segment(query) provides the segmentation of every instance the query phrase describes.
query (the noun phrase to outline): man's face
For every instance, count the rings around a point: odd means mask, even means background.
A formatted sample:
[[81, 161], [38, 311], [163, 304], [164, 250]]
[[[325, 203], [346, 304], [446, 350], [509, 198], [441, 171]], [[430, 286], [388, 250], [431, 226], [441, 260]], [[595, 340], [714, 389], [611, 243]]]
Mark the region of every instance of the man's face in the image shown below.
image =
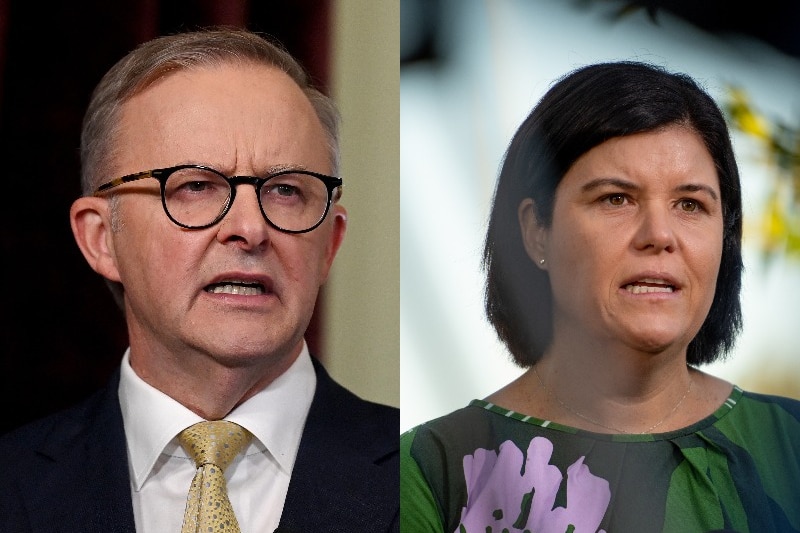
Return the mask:
[[[114, 189], [119, 198], [118, 220], [109, 236], [118, 278], [124, 285], [131, 346], [173, 357], [183, 352], [203, 353], [229, 366], [245, 365], [272, 357], [290, 357], [299, 353], [302, 336], [312, 315], [318, 291], [326, 277], [345, 230], [345, 210], [335, 204], [321, 226], [305, 234], [285, 234], [269, 226], [261, 214], [253, 186], [239, 184], [234, 203], [223, 220], [209, 229], [187, 230], [172, 223], [162, 209], [157, 180], [146, 179]], [[117, 145], [119, 151], [114, 176], [188, 163], [208, 165], [228, 175], [264, 176], [279, 169], [294, 168], [332, 174], [326, 135], [307, 98], [288, 76], [274, 68], [250, 64], [244, 66], [228, 65], [175, 72], [125, 103]]]

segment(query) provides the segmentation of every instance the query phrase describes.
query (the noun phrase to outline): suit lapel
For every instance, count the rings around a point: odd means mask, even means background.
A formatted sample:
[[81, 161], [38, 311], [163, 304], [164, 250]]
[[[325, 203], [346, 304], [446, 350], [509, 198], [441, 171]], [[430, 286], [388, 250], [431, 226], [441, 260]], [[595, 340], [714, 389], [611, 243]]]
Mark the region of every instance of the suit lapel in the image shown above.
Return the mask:
[[89, 401], [54, 426], [38, 451], [44, 466], [41, 475], [31, 476], [27, 493], [35, 495], [30, 508], [33, 531], [52, 533], [57, 531], [119, 533], [135, 533], [125, 437], [117, 392], [119, 376], [118, 371], [107, 388], [99, 392]]
[[362, 420], [359, 416], [362, 401], [334, 382], [315, 359], [317, 374], [317, 387], [301, 441], [290, 484], [278, 532], [298, 532], [317, 531], [349, 533], [364, 531], [377, 532], [388, 531], [399, 500], [390, 496], [399, 492], [399, 484], [379, 466], [381, 455], [387, 454], [387, 450], [375, 448], [369, 434], [361, 427], [369, 424], [369, 420]]
[[[367, 404], [333, 381], [319, 363], [313, 359], [317, 376], [317, 386], [302, 437], [278, 531], [289, 533], [325, 533], [384, 532], [394, 527], [399, 499], [399, 483], [387, 471], [396, 473], [397, 442], [388, 445], [385, 438], [376, 440], [375, 434], [386, 435], [385, 428], [375, 429], [374, 412]], [[118, 371], [107, 387], [54, 425], [37, 451], [40, 467], [35, 467], [23, 489], [30, 496], [28, 513], [34, 533], [80, 532], [87, 533], [135, 533], [125, 436], [117, 392], [119, 377]], [[384, 424], [387, 420], [384, 412], [379, 415]], [[382, 461], [387, 455], [394, 458]]]

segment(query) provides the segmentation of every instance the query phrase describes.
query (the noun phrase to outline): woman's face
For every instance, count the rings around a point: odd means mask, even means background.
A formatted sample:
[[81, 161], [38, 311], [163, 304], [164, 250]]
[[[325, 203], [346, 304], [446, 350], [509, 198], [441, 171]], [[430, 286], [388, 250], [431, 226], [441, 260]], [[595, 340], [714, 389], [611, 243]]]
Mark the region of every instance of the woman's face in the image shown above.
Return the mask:
[[693, 130], [678, 125], [661, 130], [614, 138], [588, 151], [575, 162], [556, 189], [552, 226], [548, 229], [536, 227], [532, 208], [520, 205], [520, 216], [529, 255], [549, 273], [553, 292], [555, 337], [584, 339], [592, 343], [619, 343], [637, 350], [654, 353], [671, 348], [685, 348], [702, 325], [713, 301], [722, 251], [723, 225], [720, 186], [714, 162], [699, 136]]

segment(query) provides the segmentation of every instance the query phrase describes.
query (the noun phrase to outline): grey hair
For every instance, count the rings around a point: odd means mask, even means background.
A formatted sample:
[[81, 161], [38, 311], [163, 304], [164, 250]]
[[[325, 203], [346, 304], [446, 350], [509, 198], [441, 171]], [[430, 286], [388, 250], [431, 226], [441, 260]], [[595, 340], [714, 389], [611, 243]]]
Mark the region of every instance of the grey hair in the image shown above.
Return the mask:
[[338, 174], [340, 161], [339, 142], [340, 113], [332, 100], [313, 86], [310, 76], [298, 61], [289, 54], [283, 46], [265, 36], [244, 29], [217, 27], [162, 36], [141, 44], [118, 62], [105, 74], [93, 92], [83, 120], [80, 149], [82, 190], [84, 195], [91, 195], [99, 184], [117, 176], [108, 176], [114, 157], [120, 148], [117, 143], [122, 106], [131, 98], [143, 91], [157, 80], [182, 70], [228, 63], [256, 63], [278, 68], [297, 83], [311, 103], [326, 133], [330, 161], [334, 174]]

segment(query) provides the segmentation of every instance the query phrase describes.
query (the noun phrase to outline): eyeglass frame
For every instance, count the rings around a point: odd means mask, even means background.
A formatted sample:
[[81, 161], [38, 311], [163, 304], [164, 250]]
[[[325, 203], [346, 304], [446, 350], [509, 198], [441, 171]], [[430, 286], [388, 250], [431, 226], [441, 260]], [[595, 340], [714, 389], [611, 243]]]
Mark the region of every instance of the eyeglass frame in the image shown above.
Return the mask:
[[[325, 219], [330, 210], [331, 205], [341, 197], [344, 179], [311, 171], [298, 169], [283, 169], [263, 177], [240, 175], [229, 176], [209, 166], [194, 164], [183, 164], [174, 166], [149, 170], [126, 175], [103, 183], [95, 189], [93, 196], [99, 196], [118, 186], [147, 178], [153, 178], [159, 182], [162, 207], [168, 218], [174, 223], [180, 227], [191, 230], [197, 230], [206, 229], [219, 223], [227, 214], [235, 201], [237, 186], [241, 184], [250, 184], [254, 186], [260, 209], [263, 217], [270, 226], [279, 231], [290, 234], [298, 234], [310, 232], [319, 226]], [[324, 212], [316, 223], [309, 228], [302, 230], [289, 230], [279, 226], [269, 219], [264, 209], [261, 198], [260, 191], [264, 184], [271, 179], [286, 174], [302, 174], [314, 177], [322, 181], [326, 188], [328, 197]], [[169, 211], [166, 204], [166, 181], [173, 173], [187, 168], [191, 168], [213, 172], [223, 178], [230, 187], [230, 195], [219, 215], [210, 223], [199, 226], [192, 226], [184, 224], [176, 220]]]

